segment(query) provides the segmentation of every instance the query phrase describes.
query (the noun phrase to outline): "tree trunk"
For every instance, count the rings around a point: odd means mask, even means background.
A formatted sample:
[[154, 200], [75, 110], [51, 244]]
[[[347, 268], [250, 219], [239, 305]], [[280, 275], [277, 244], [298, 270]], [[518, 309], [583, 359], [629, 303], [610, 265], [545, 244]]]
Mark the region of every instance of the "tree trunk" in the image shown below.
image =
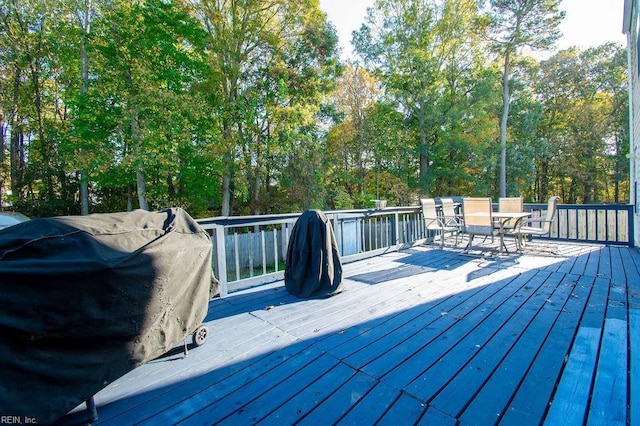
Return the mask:
[[509, 88], [510, 60], [510, 51], [508, 48], [505, 54], [505, 59], [503, 73], [503, 90], [502, 94], [503, 102], [503, 108], [500, 127], [500, 147], [501, 145], [500, 164], [499, 197], [506, 197], [506, 149], [507, 129], [510, 99]]
[[227, 161], [225, 161], [225, 169], [223, 177], [222, 191], [222, 195], [221, 216], [230, 216], [230, 199], [231, 175], [231, 170], [230, 161], [227, 155]]
[[419, 103], [418, 119], [419, 123], [419, 156], [420, 154], [419, 163], [419, 177], [420, 185], [425, 195], [429, 195], [430, 189], [428, 183], [429, 155], [428, 143], [427, 139], [425, 125], [426, 127], [426, 121], [424, 115], [424, 101], [420, 100]]
[[47, 200], [51, 202], [56, 198], [55, 194], [53, 178], [53, 169], [52, 164], [54, 152], [46, 134], [44, 121], [43, 100], [40, 81], [40, 67], [36, 65], [36, 61], [27, 55], [30, 65], [31, 77], [34, 93], [34, 102], [38, 126], [38, 137], [43, 164], [44, 173], [46, 174], [43, 178], [46, 183], [47, 191]]
[[[90, 28], [90, 23], [92, 4], [92, 0], [85, 0], [84, 19], [80, 24], [82, 33], [81, 44], [81, 57], [80, 72], [81, 76], [80, 91], [80, 95], [83, 101], [87, 94], [88, 90], [88, 56], [86, 48], [87, 38]], [[80, 179], [80, 193], [81, 215], [89, 215], [89, 197], [88, 182], [89, 178], [88, 173], [84, 167], [79, 173]], [[84, 158], [84, 149], [81, 153], [81, 157]], [[84, 101], [81, 106], [84, 108]]]
[[0, 110], [0, 210], [2, 209], [3, 203], [3, 192], [5, 177], [5, 170], [4, 166], [5, 160], [5, 151], [6, 147], [5, 136], [5, 127], [4, 114]]
[[136, 172], [137, 190], [138, 200], [140, 209], [149, 211], [148, 203], [146, 197], [146, 192], [145, 175], [140, 164]]
[[20, 82], [21, 70], [17, 66], [14, 72], [14, 89], [11, 116], [11, 130], [10, 153], [10, 160], [11, 190], [14, 197], [22, 200], [24, 196], [22, 188], [24, 173], [23, 135], [18, 117], [18, 107], [20, 88]]
[[131, 136], [134, 148], [134, 152], [136, 153], [136, 183], [139, 208], [143, 210], [149, 210], [146, 195], [146, 188], [144, 168], [140, 151], [140, 139], [138, 117], [137, 112], [134, 112], [131, 122]]

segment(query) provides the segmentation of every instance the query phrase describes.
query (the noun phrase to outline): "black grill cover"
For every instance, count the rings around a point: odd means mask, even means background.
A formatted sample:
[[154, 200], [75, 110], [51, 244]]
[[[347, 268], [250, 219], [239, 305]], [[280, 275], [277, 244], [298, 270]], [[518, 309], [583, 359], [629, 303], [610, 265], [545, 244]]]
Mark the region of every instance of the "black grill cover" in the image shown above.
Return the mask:
[[293, 228], [287, 251], [285, 274], [285, 287], [293, 295], [304, 298], [330, 296], [343, 291], [341, 259], [338, 252], [336, 239], [330, 222], [324, 213], [316, 210], [306, 210], [298, 219]]
[[207, 313], [212, 275], [211, 268], [212, 245], [209, 237], [187, 213], [178, 208], [159, 212], [137, 212], [37, 219], [15, 225], [0, 231], [0, 414], [30, 419], [42, 424], [51, 423], [130, 370], [171, 350], [201, 324]]

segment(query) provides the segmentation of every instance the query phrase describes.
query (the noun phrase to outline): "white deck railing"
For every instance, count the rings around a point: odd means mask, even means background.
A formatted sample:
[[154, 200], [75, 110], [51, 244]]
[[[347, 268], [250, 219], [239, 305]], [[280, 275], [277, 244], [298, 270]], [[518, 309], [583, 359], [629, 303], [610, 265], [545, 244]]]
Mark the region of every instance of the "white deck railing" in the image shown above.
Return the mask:
[[[291, 232], [299, 214], [269, 215], [207, 218], [196, 220], [211, 235], [214, 248], [213, 261], [214, 272], [220, 283], [220, 295], [224, 297], [231, 292], [278, 280], [283, 278], [287, 248]], [[332, 223], [342, 261], [347, 262], [373, 256], [423, 243], [433, 238], [425, 229], [419, 206], [376, 209], [330, 211], [324, 212]], [[632, 205], [559, 205], [557, 218], [552, 229], [550, 238], [572, 241], [632, 245]], [[546, 204], [525, 204], [525, 210], [532, 211], [534, 217], [546, 215]]]

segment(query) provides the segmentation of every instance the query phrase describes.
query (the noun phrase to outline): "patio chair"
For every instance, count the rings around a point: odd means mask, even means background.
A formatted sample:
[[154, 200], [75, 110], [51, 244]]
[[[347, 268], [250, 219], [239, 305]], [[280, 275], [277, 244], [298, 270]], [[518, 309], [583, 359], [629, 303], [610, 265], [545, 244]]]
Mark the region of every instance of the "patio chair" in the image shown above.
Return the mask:
[[467, 251], [472, 244], [475, 235], [490, 236], [493, 243], [495, 235], [499, 235], [499, 230], [494, 227], [492, 216], [492, 202], [491, 198], [463, 198], [462, 202], [463, 210], [463, 229], [465, 234], [469, 235], [469, 241], [464, 250]]
[[[513, 230], [513, 234], [517, 236], [517, 240], [520, 250], [524, 245], [525, 237], [530, 238], [534, 236], [545, 236], [550, 234], [551, 226], [555, 219], [557, 210], [557, 206], [559, 198], [558, 196], [551, 196], [548, 201], [547, 213], [545, 218], [540, 217], [536, 218], [531, 218], [524, 221], [520, 226]], [[534, 224], [538, 224], [538, 226], [531, 226]]]
[[462, 222], [462, 218], [456, 210], [456, 206], [452, 198], [441, 198], [442, 210], [442, 216], [447, 226], [457, 227], [456, 238], [456, 246], [458, 242], [458, 236], [462, 236], [463, 227]]
[[[501, 212], [515, 213], [519, 213], [523, 211], [523, 201], [522, 197], [500, 197], [499, 199], [498, 210]], [[502, 228], [507, 231], [513, 229], [516, 225], [518, 221], [516, 220], [508, 220], [502, 223]]]
[[457, 244], [457, 235], [459, 228], [455, 226], [448, 225], [446, 221], [437, 211], [435, 201], [432, 197], [427, 199], [420, 199], [424, 221], [425, 221], [425, 229], [431, 231], [439, 231], [440, 235], [440, 244], [441, 248], [444, 248], [444, 237], [447, 232], [456, 232], [456, 246]]

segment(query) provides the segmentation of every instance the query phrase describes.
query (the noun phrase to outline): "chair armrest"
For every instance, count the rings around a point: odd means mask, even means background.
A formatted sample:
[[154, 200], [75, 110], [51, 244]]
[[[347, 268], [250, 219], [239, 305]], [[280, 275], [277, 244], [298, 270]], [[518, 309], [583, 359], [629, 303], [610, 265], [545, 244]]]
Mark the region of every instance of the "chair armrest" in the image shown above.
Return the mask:
[[529, 219], [528, 219], [521, 221], [519, 226], [524, 226], [528, 224], [532, 224], [536, 223], [537, 224], [547, 223], [551, 223], [554, 221], [541, 218], [531, 218]]

